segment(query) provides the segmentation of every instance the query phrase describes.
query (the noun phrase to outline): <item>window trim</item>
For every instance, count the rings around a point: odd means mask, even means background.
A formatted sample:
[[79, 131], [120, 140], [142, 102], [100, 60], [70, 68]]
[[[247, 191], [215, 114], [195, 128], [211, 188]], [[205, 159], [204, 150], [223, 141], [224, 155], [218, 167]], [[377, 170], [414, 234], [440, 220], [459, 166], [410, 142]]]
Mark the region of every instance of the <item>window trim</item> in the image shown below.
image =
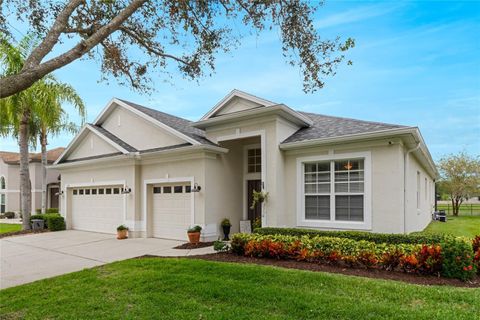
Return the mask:
[[[303, 157], [297, 158], [297, 227], [313, 227], [334, 228], [364, 230], [371, 230], [372, 226], [371, 193], [371, 154], [370, 150], [365, 152], [342, 153], [336, 154], [331, 154], [316, 156]], [[331, 216], [330, 220], [319, 220], [305, 219], [305, 194], [304, 189], [305, 185], [304, 180], [305, 175], [304, 168], [304, 164], [308, 162], [314, 162], [344, 160], [352, 160], [355, 159], [364, 159], [364, 221], [342, 221], [332, 220], [332, 217], [335, 217], [335, 206], [331, 207]], [[331, 190], [331, 194], [335, 195], [334, 190]]]

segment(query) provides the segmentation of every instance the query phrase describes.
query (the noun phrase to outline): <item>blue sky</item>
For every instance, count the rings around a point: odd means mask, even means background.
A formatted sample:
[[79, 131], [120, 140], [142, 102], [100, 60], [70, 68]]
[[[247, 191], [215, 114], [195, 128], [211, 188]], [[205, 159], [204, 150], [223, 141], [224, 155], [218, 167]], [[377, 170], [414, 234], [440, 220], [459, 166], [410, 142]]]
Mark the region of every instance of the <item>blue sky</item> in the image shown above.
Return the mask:
[[[78, 61], [56, 72], [58, 78], [73, 85], [83, 98], [88, 108], [88, 121], [92, 121], [113, 96], [129, 100], [192, 120], [197, 120], [234, 87], [299, 110], [360, 119], [419, 126], [435, 161], [446, 154], [464, 150], [473, 155], [480, 155], [480, 2], [433, 2], [427, 1], [387, 2], [328, 1], [316, 14], [315, 23], [321, 35], [330, 38], [336, 36], [355, 38], [356, 47], [347, 53], [349, 59], [353, 61], [353, 66], [342, 65], [335, 77], [327, 78], [325, 88], [313, 94], [305, 94], [302, 90], [302, 77], [298, 70], [287, 65], [281, 54], [279, 36], [275, 31], [245, 38], [239, 49], [218, 56], [215, 74], [195, 82], [174, 76], [173, 85], [154, 75], [155, 91], [149, 95], [139, 94], [126, 87], [118, 86], [113, 79], [109, 84], [100, 81], [99, 67], [92, 61]], [[69, 134], [50, 139], [50, 148], [67, 145], [72, 138]], [[15, 151], [19, 148], [13, 139], [0, 139], [0, 149]]]

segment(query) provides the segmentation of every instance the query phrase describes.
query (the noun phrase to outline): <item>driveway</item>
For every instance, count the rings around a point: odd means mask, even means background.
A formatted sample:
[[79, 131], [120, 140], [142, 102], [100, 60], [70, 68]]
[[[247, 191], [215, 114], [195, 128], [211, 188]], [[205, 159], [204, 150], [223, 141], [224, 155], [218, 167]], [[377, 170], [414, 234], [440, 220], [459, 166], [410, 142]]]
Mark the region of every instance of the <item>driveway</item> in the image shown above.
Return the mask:
[[190, 250], [180, 250], [172, 248], [182, 243], [181, 241], [150, 238], [144, 238], [120, 240], [115, 239], [115, 235], [70, 230], [65, 231], [10, 237], [0, 239], [0, 285], [1, 289], [35, 281], [113, 262], [145, 255], [170, 256], [182, 256], [200, 254], [213, 253], [212, 247]]

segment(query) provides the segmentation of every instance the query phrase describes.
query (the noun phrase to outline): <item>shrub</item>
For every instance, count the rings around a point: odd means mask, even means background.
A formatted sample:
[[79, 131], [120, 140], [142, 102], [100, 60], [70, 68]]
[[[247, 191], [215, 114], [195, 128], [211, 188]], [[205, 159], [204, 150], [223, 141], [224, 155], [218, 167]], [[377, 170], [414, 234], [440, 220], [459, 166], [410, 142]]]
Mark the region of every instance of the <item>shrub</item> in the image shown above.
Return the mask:
[[51, 213], [49, 214], [39, 214], [33, 215], [30, 217], [30, 221], [34, 220], [35, 219], [40, 219], [45, 221], [45, 228], [47, 228], [51, 231], [58, 231], [65, 230], [66, 228], [65, 221], [63, 217], [59, 214], [55, 213]]
[[228, 252], [230, 250], [230, 246], [229, 246], [228, 242], [224, 242], [224, 241], [217, 240], [216, 242], [215, 240], [213, 247], [215, 251], [220, 252]]
[[480, 251], [480, 235], [476, 235], [474, 239], [472, 241], [472, 247], [474, 252], [478, 251], [479, 249]]
[[458, 278], [463, 280], [467, 280], [473, 277], [477, 269], [474, 263], [474, 255], [471, 243], [465, 239], [449, 236], [444, 239], [441, 245], [442, 247], [442, 257], [443, 261], [441, 274], [446, 277], [453, 278]]
[[5, 218], [10, 219], [16, 218], [15, 217], [15, 213], [10, 211], [9, 212], [5, 212], [4, 214]]
[[392, 234], [374, 233], [355, 231], [328, 231], [307, 229], [287, 228], [274, 228], [266, 227], [264, 228], [260, 228], [254, 229], [254, 233], [264, 235], [285, 235], [301, 237], [302, 236], [315, 237], [319, 236], [330, 237], [345, 238], [355, 240], [363, 240], [377, 243], [400, 244], [438, 244], [443, 240], [444, 236], [435, 234]]
[[47, 214], [54, 213], [59, 213], [59, 209], [57, 208], [47, 208], [46, 211]]
[[52, 213], [53, 214], [44, 214], [45, 219], [47, 226], [47, 228], [51, 231], [58, 231], [65, 230], [66, 228], [65, 220], [60, 214], [56, 214]]
[[42, 213], [40, 208], [36, 208], [38, 209], [35, 209], [35, 213], [37, 214], [41, 214]]
[[120, 225], [117, 227], [117, 231], [121, 231], [128, 230], [130, 229], [126, 226], [124, 225]]
[[221, 226], [224, 227], [224, 226], [226, 227], [230, 227], [231, 225], [231, 223], [229, 219], [226, 218], [221, 221]]
[[192, 233], [201, 232], [202, 228], [201, 226], [197, 225], [188, 229], [187, 233]]

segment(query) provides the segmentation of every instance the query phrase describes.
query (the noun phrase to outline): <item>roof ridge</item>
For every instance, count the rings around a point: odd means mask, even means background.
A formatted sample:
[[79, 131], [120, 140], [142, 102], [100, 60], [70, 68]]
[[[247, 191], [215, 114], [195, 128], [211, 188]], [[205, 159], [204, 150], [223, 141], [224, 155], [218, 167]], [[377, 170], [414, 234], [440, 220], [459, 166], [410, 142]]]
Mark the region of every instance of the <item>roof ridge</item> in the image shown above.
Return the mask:
[[360, 122], [373, 124], [386, 125], [400, 127], [411, 127], [411, 126], [389, 123], [377, 121], [372, 121], [346, 117], [335, 116], [322, 114], [312, 112], [308, 112], [297, 110], [296, 111], [298, 112], [305, 115], [311, 115], [324, 117], [329, 118], [347, 120], [355, 121]]

